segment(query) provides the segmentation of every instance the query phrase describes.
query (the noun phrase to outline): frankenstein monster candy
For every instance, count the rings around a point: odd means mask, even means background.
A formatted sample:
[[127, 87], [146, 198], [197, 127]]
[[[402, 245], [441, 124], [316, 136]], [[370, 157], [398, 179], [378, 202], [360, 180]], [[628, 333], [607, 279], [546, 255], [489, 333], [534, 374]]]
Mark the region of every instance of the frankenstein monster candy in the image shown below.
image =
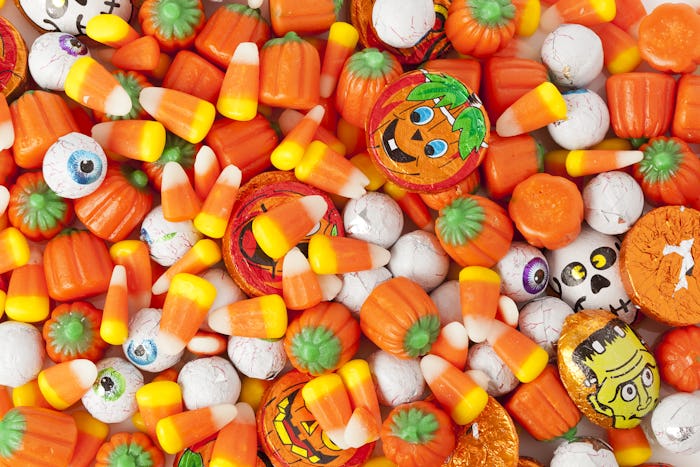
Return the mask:
[[658, 402], [660, 379], [655, 359], [640, 339], [628, 325], [611, 313], [603, 310], [584, 310], [566, 318], [559, 342], [558, 350], [561, 379], [569, 394], [578, 407], [591, 421], [604, 428], [632, 428], [638, 425], [643, 417], [652, 411]]
[[445, 74], [417, 70], [403, 75], [385, 88], [378, 98], [370, 114], [367, 128], [368, 140], [368, 149], [374, 161], [391, 181], [410, 191], [427, 192], [438, 192], [455, 185], [476, 169], [483, 158], [487, 147], [490, 125], [487, 115], [478, 96], [457, 79]]

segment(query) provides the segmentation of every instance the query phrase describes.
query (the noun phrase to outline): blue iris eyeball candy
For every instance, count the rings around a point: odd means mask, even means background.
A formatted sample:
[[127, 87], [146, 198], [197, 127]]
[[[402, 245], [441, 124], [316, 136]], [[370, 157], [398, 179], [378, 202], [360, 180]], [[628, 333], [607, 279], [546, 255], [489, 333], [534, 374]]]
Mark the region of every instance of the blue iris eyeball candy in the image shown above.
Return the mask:
[[158, 346], [156, 338], [158, 334], [162, 310], [153, 308], [143, 308], [134, 314], [130, 320], [127, 340], [122, 345], [123, 351], [126, 357], [133, 365], [142, 370], [155, 373], [165, 370], [177, 364], [183, 354], [184, 350], [174, 355], [165, 354]]
[[77, 132], [73, 132], [59, 138], [47, 151], [44, 157], [42, 170], [44, 178], [49, 187], [60, 196], [64, 198], [75, 199], [83, 197], [92, 193], [101, 185], [105, 178], [107, 170], [107, 159], [103, 149], [93, 138]]

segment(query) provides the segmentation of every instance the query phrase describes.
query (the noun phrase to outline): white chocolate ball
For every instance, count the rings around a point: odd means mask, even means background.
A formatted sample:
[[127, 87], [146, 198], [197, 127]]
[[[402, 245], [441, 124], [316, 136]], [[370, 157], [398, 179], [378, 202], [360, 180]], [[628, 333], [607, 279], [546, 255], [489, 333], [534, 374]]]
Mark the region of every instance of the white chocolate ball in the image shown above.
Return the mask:
[[181, 388], [184, 405], [190, 410], [226, 403], [234, 404], [238, 400], [241, 389], [241, 381], [232, 364], [227, 359], [216, 356], [192, 360], [185, 364], [179, 372], [177, 381]]
[[618, 467], [618, 463], [613, 452], [607, 444], [595, 438], [580, 438], [574, 441], [565, 441], [557, 447], [549, 467]]
[[545, 350], [551, 359], [555, 359], [557, 354], [555, 346], [559, 339], [565, 318], [573, 312], [572, 308], [564, 301], [555, 297], [543, 297], [528, 302], [520, 311], [518, 319], [518, 327], [521, 333], [528, 337]]
[[34, 325], [13, 321], [0, 322], [0, 385], [14, 388], [36, 379], [43, 366], [45, 355], [45, 348], [41, 333]]
[[367, 359], [376, 387], [379, 403], [385, 406], [392, 407], [422, 399], [425, 391], [425, 381], [423, 377], [418, 359], [400, 359], [380, 349], [372, 354]]
[[39, 86], [45, 89], [57, 91], [63, 91], [66, 77], [71, 66], [79, 57], [90, 56], [89, 48], [73, 35], [61, 32], [48, 32], [38, 36], [31, 46], [28, 56], [28, 67], [32, 77]]
[[156, 338], [158, 334], [161, 316], [161, 309], [145, 308], [136, 312], [131, 318], [129, 324], [128, 337], [122, 346], [124, 354], [129, 361], [138, 368], [145, 371], [157, 373], [173, 366], [179, 362], [184, 350], [174, 355], [165, 354], [158, 346]]
[[101, 146], [92, 137], [76, 132], [72, 132], [58, 138], [46, 151], [42, 164], [42, 173], [47, 185], [58, 195], [64, 198], [75, 199], [89, 195], [98, 189], [105, 179], [107, 172], [107, 158]]
[[501, 293], [516, 302], [525, 302], [542, 295], [546, 289], [549, 277], [549, 268], [544, 254], [537, 248], [525, 242], [514, 241], [511, 245], [505, 256], [494, 266], [494, 270], [498, 273], [501, 279]]
[[380, 40], [388, 45], [399, 48], [407, 48], [415, 46], [434, 26], [436, 19], [435, 8], [432, 0], [376, 0], [372, 8], [372, 24]]
[[374, 288], [392, 277], [391, 272], [384, 267], [374, 269], [342, 274], [342, 287], [339, 293], [335, 296], [335, 301], [343, 304], [355, 314], [359, 313], [362, 305]]
[[463, 320], [461, 309], [459, 281], [455, 280], [449, 280], [444, 282], [430, 293], [430, 297], [438, 309], [440, 317], [441, 326], [453, 321], [457, 321], [461, 323]]
[[287, 362], [287, 357], [284, 349], [283, 340], [271, 340], [256, 338], [232, 336], [228, 340], [227, 354], [239, 372], [248, 377], [253, 378], [267, 380], [275, 378], [284, 368]]
[[415, 230], [400, 237], [391, 249], [391, 256], [388, 266], [394, 277], [404, 276], [410, 279], [422, 287], [427, 293], [442, 283], [447, 275], [450, 262], [450, 258], [439, 243], [435, 234], [422, 230]]
[[488, 394], [494, 397], [498, 397], [507, 394], [517, 386], [519, 382], [513, 373], [496, 353], [492, 346], [484, 342], [476, 344], [469, 349], [467, 363], [468, 368], [472, 370], [479, 370], [488, 376], [489, 380], [486, 390]]
[[638, 220], [642, 213], [644, 205], [644, 195], [640, 185], [633, 177], [623, 171], [609, 171], [597, 175], [587, 183], [582, 192], [584, 204], [584, 214], [586, 222], [594, 229], [602, 233], [610, 235], [616, 235], [624, 233]]
[[163, 217], [162, 207], [159, 205], [152, 209], [143, 220], [140, 231], [140, 239], [147, 243], [151, 257], [154, 261], [163, 266], [169, 267], [182, 257], [202, 236], [190, 220], [178, 222], [170, 222]]
[[588, 148], [599, 143], [604, 139], [609, 127], [609, 112], [606, 103], [599, 95], [588, 89], [580, 89], [564, 93], [563, 95], [567, 108], [567, 118], [550, 124], [547, 127], [552, 139], [563, 148], [571, 150]]
[[602, 43], [599, 37], [590, 29], [584, 26], [576, 24], [563, 24], [546, 36], [541, 48], [541, 57], [543, 62], [549, 70], [549, 74], [554, 84], [564, 87], [573, 88], [583, 88], [593, 81], [601, 72], [604, 64]]
[[386, 249], [390, 248], [400, 236], [404, 225], [404, 216], [400, 207], [392, 198], [385, 194], [376, 192], [369, 192], [359, 198], [349, 200], [343, 211], [343, 219], [345, 232], [348, 237], [354, 238], [378, 245]]
[[91, 388], [82, 398], [83, 406], [93, 417], [105, 423], [120, 423], [128, 419], [138, 411], [138, 407], [135, 394], [144, 384], [144, 378], [141, 372], [125, 359], [118, 357], [112, 357], [100, 360], [96, 364], [98, 373], [96, 381]]
[[651, 429], [659, 445], [676, 454], [690, 455], [700, 451], [700, 432], [698, 428], [698, 420], [700, 420], [700, 397], [695, 393], [683, 393], [677, 392], [662, 399], [652, 413], [651, 418]]

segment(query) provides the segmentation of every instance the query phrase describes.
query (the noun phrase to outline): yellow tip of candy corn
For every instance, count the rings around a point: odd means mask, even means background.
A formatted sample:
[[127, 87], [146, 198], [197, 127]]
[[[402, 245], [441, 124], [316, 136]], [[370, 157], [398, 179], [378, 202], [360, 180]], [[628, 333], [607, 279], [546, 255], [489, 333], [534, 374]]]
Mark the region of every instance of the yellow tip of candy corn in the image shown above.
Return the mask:
[[335, 391], [346, 391], [340, 376], [334, 373], [330, 373], [316, 377], [306, 383], [302, 389], [302, 396], [307, 405], [322, 399], [328, 395]]
[[639, 447], [632, 447], [625, 449], [618, 449], [614, 450], [614, 454], [617, 461], [620, 466], [636, 466], [644, 463], [652, 456], [652, 451], [651, 446]]
[[117, 43], [128, 37], [132, 29], [126, 21], [117, 15], [113, 14], [101, 14], [93, 17], [89, 20], [86, 26], [86, 34], [92, 39], [103, 44]]
[[179, 273], [173, 277], [167, 294], [173, 293], [184, 296], [194, 302], [203, 309], [209, 309], [214, 301], [217, 292], [215, 287], [208, 281], [195, 275], [186, 273]]
[[8, 227], [0, 232], [0, 245], [4, 251], [3, 255], [8, 255], [0, 261], [0, 274], [27, 264], [30, 258], [30, 250], [28, 242], [25, 236], [16, 227]]
[[635, 45], [630, 47], [619, 54], [607, 64], [607, 70], [612, 74], [624, 73], [633, 71], [641, 62], [641, 58], [638, 47]]
[[100, 337], [106, 342], [112, 345], [122, 345], [128, 337], [128, 328], [125, 322], [114, 320], [107, 320], [103, 319], [100, 328]]
[[602, 22], [610, 22], [615, 17], [616, 13], [616, 4], [615, 0], [589, 0], [590, 4], [593, 9], [598, 15]]
[[193, 220], [193, 224], [198, 231], [210, 238], [221, 238], [224, 236], [226, 228], [228, 224], [227, 219], [226, 220], [211, 214], [203, 212], [200, 212]]
[[178, 428], [171, 417], [165, 417], [157, 422], [156, 427], [156, 434], [159, 444], [166, 453], [175, 454], [186, 447], [183, 440], [180, 435]]
[[5, 312], [10, 319], [23, 322], [32, 323], [42, 321], [47, 318], [50, 311], [49, 296], [12, 296], [6, 299], [5, 306]]
[[304, 154], [305, 148], [293, 141], [283, 141], [272, 151], [270, 158], [272, 164], [279, 170], [290, 170], [295, 168], [303, 158]]
[[460, 271], [459, 276], [459, 281], [462, 282], [470, 281], [487, 282], [495, 284], [500, 284], [501, 280], [499, 274], [488, 268], [480, 266], [467, 266]]
[[324, 235], [315, 235], [311, 237], [308, 246], [308, 255], [309, 263], [313, 271], [317, 274], [334, 274], [338, 268], [338, 264], [336, 254], [332, 246], [331, 239]]
[[260, 304], [262, 309], [265, 310], [264, 317], [264, 326], [268, 339], [277, 339], [283, 337], [286, 332], [288, 323], [287, 310], [284, 300], [279, 294], [272, 294], [260, 297]]
[[567, 118], [567, 112], [566, 103], [562, 95], [552, 82], [546, 82], [537, 86], [535, 90], [542, 102], [546, 104], [546, 107], [555, 120], [562, 120]]
[[466, 425], [475, 419], [484, 409], [488, 402], [488, 393], [478, 386], [474, 386], [457, 404], [451, 412], [451, 416], [454, 422], [459, 425]]
[[520, 16], [520, 20], [516, 28], [516, 34], [522, 37], [528, 37], [535, 33], [539, 25], [541, 13], [541, 5], [540, 0], [527, 0], [524, 5]]
[[523, 383], [527, 383], [532, 381], [543, 371], [547, 364], [549, 359], [547, 352], [537, 345], [531, 355], [527, 357], [521, 367], [516, 371], [513, 372], [517, 379]]
[[330, 26], [328, 40], [335, 42], [349, 49], [354, 49], [359, 39], [359, 33], [353, 25], [345, 22], [335, 22]]

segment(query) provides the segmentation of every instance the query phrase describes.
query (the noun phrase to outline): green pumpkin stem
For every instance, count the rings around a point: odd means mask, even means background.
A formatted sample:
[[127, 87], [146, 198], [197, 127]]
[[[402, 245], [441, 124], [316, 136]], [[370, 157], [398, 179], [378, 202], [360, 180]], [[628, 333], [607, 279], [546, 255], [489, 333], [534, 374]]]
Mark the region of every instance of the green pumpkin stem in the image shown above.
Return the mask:
[[440, 330], [440, 321], [438, 315], [427, 315], [418, 319], [408, 330], [404, 338], [404, 348], [407, 354], [412, 357], [416, 357], [427, 354], [432, 345], [437, 338]]
[[675, 141], [670, 139], [655, 139], [648, 144], [643, 152], [643, 158], [639, 163], [639, 169], [645, 181], [652, 184], [658, 183], [662, 183], [673, 177], [679, 168], [684, 156], [681, 146]]
[[409, 408], [411, 409], [398, 411], [392, 418], [390, 426], [392, 435], [412, 444], [425, 444], [432, 440], [439, 428], [439, 423], [436, 417], [432, 413], [428, 413], [416, 408]]
[[469, 0], [468, 4], [472, 15], [478, 23], [488, 28], [498, 28], [505, 25], [515, 17], [516, 12], [516, 8], [510, 0]]
[[330, 330], [322, 326], [310, 326], [304, 328], [292, 338], [292, 353], [301, 364], [306, 371], [312, 374], [318, 375], [335, 369], [339, 360], [342, 350], [342, 346], [338, 337]]
[[153, 21], [162, 37], [182, 39], [191, 35], [194, 33], [194, 29], [201, 19], [202, 11], [198, 8], [199, 2], [196, 0], [162, 0], [156, 4]]
[[29, 184], [22, 189], [19, 196], [19, 212], [27, 226], [31, 229], [38, 229], [42, 231], [46, 231], [55, 228], [60, 219], [64, 217], [68, 208], [66, 201], [52, 190], [48, 186], [43, 180]]
[[463, 245], [477, 236], [482, 230], [484, 221], [486, 216], [484, 210], [477, 201], [471, 198], [462, 197], [456, 199], [447, 206], [442, 209], [439, 216], [436, 221], [436, 225], [442, 237], [448, 244], [456, 246]]
[[196, 146], [170, 132], [167, 132], [165, 146], [161, 156], [154, 163], [163, 167], [168, 162], [176, 162], [186, 169], [193, 167], [196, 154]]
[[10, 409], [0, 421], [0, 458], [10, 459], [21, 446], [26, 428], [26, 420], [23, 414], [16, 409]]
[[58, 316], [54, 320], [49, 322], [49, 335], [57, 352], [69, 356], [73, 356], [85, 353], [93, 344], [94, 333], [89, 320], [82, 312], [76, 310], [72, 310]]
[[288, 31], [284, 36], [271, 39], [266, 42], [262, 47], [265, 48], [274, 46], [281, 45], [288, 42], [302, 42], [303, 40], [297, 33], [293, 31]]
[[394, 63], [389, 52], [379, 50], [375, 48], [366, 48], [361, 51], [354, 53], [348, 60], [347, 65], [350, 72], [354, 75], [364, 79], [372, 79], [379, 78], [388, 74], [393, 69]]
[[131, 442], [117, 445], [108, 456], [109, 465], [116, 467], [150, 467], [154, 464], [152, 455], [136, 442], [132, 441]]

